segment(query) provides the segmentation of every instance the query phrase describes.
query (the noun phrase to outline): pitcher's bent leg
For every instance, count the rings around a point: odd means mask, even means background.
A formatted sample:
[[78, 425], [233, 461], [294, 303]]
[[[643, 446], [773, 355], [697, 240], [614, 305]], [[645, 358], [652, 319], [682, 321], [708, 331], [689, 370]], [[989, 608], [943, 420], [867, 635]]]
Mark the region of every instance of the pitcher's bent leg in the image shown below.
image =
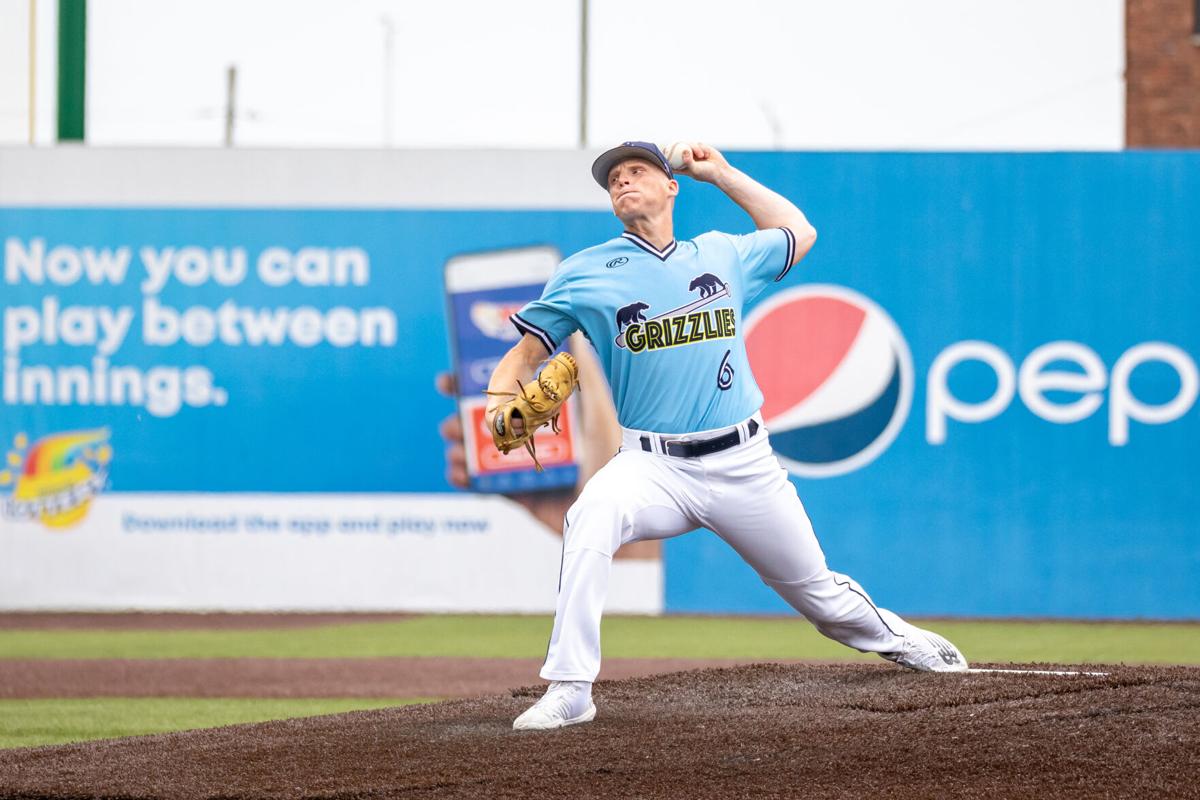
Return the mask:
[[564, 550], [560, 583], [553, 628], [545, 662], [540, 674], [542, 678], [555, 681], [594, 681], [599, 671], [601, 659], [600, 638], [600, 622], [606, 597], [611, 567], [612, 554], [592, 549], [575, 549], [570, 551]]
[[904, 623], [892, 612], [876, 607], [864, 590], [848, 576], [823, 568], [818, 574], [800, 581], [780, 581], [764, 577], [763, 580], [794, 608], [808, 619], [825, 636], [848, 646], [864, 652], [888, 653], [897, 651], [902, 647]]
[[765, 442], [758, 442], [740, 453], [744, 463], [735, 463], [732, 452], [722, 488], [723, 502], [715, 504], [709, 515], [715, 532], [731, 545], [771, 588], [826, 636], [861, 651], [888, 653], [900, 650], [906, 626], [894, 613], [876, 607], [862, 587], [845, 575], [830, 571], [809, 519], [793, 485]]
[[607, 593], [613, 555], [624, 542], [672, 537], [697, 526], [681, 509], [679, 498], [685, 481], [663, 471], [665, 467], [651, 454], [625, 451], [613, 459], [592, 478], [566, 516], [562, 564], [554, 625], [541, 677], [553, 681], [595, 681], [601, 665], [600, 624]]

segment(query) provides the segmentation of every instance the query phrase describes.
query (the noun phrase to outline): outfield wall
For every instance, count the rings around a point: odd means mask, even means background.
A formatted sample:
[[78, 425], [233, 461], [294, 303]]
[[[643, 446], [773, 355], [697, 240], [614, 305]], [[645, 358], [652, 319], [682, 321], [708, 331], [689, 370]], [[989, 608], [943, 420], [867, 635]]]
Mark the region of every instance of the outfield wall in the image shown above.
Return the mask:
[[[507, 498], [466, 496], [447, 485], [437, 423], [453, 409], [433, 388], [433, 376], [450, 365], [441, 266], [456, 253], [540, 244], [571, 253], [620, 231], [587, 173], [590, 153], [0, 150], [0, 236], [4, 243], [4, 368], [0, 376], [0, 432], [11, 461], [0, 485], [0, 608], [368, 608], [543, 611], [552, 608], [559, 556], [556, 536]], [[1196, 254], [1200, 249], [1200, 156], [1192, 154], [756, 154], [735, 155], [735, 162], [801, 203], [821, 233], [805, 264], [761, 297], [744, 324], [775, 445], [792, 472], [834, 568], [856, 576], [881, 603], [911, 614], [1200, 618], [1200, 535], [1191, 513], [1200, 431], [1195, 405], [1200, 337]], [[784, 608], [716, 537], [703, 532], [666, 543], [663, 561], [616, 561], [612, 608], [632, 611], [773, 612]], [[677, 214], [677, 236], [747, 228], [746, 217], [713, 190], [685, 183]], [[59, 505], [27, 518], [40, 485]], [[68, 457], [63, 432], [96, 432]]]

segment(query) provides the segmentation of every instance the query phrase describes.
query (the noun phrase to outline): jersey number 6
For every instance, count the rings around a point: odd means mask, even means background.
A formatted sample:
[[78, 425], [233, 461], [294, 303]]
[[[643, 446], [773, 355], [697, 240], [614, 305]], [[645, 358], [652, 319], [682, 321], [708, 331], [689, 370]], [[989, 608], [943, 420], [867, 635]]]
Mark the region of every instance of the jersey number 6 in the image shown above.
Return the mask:
[[732, 386], [734, 374], [734, 369], [728, 362], [731, 351], [727, 350], [722, 360], [717, 377], [717, 386], [722, 391], [727, 390]]

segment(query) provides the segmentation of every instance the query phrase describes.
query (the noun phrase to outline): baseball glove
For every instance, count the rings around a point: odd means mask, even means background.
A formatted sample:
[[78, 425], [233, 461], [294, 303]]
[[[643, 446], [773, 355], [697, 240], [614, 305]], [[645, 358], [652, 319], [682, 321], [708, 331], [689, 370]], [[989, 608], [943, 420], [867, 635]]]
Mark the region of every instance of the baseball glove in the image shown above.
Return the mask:
[[538, 428], [550, 424], [554, 433], [559, 433], [558, 419], [562, 406], [578, 384], [578, 368], [572, 356], [564, 352], [556, 355], [545, 363], [534, 380], [523, 386], [518, 385], [519, 392], [485, 392], [490, 395], [509, 397], [496, 410], [491, 429], [496, 449], [505, 454], [522, 445], [527, 449], [534, 461], [536, 470], [541, 472], [542, 468], [537, 458], [533, 437]]

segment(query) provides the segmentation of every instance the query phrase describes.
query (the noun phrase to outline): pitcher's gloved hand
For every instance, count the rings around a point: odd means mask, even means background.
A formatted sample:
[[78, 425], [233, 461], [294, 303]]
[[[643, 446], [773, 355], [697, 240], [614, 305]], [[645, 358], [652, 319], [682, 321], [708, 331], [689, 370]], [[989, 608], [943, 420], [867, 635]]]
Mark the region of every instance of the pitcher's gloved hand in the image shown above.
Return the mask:
[[561, 352], [549, 359], [542, 367], [535, 379], [511, 392], [486, 392], [494, 398], [507, 398], [489, 408], [490, 428], [495, 446], [501, 452], [506, 454], [519, 446], [524, 446], [530, 454], [538, 471], [543, 471], [535, 453], [534, 436], [538, 429], [549, 424], [555, 433], [559, 433], [558, 418], [562, 407], [579, 382], [578, 368], [574, 359], [569, 353]]
[[[599, 362], [584, 338], [578, 333], [572, 337], [570, 346], [576, 359], [581, 382], [589, 388], [580, 395], [580, 416], [571, 422], [576, 428], [579, 466], [578, 485], [548, 490], [506, 493], [506, 497], [519, 504], [551, 531], [562, 534], [564, 516], [581, 491], [584, 485], [616, 452], [621, 441], [620, 429]], [[454, 411], [442, 421], [439, 429], [445, 444], [446, 476], [450, 484], [462, 489], [470, 488], [466, 451], [460, 414]], [[619, 549], [615, 557], [619, 559], [659, 559], [660, 545], [659, 541], [649, 540], [625, 544]], [[442, 373], [436, 376], [436, 387], [442, 395], [453, 398], [458, 394], [455, 378], [452, 373]]]

